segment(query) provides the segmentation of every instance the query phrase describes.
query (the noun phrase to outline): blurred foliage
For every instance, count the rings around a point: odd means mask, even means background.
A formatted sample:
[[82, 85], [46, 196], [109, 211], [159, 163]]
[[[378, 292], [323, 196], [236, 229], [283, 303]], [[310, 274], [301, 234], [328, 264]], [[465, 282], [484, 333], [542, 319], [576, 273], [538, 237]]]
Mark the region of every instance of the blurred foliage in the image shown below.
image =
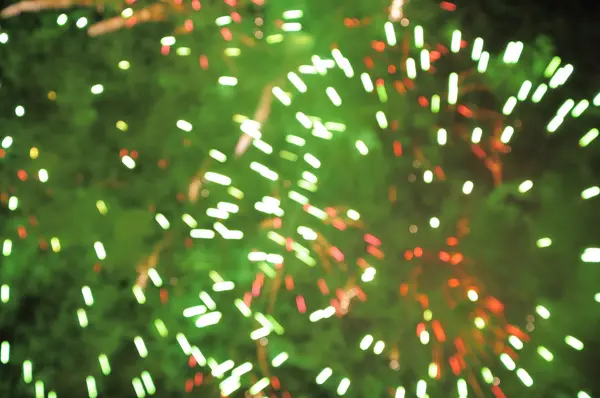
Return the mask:
[[[269, 45], [251, 38], [252, 24], [237, 26], [231, 47], [239, 46], [242, 54], [233, 61], [223, 55], [223, 44], [213, 22], [221, 12], [219, 1], [194, 16], [195, 32], [177, 38], [177, 46], [191, 48], [190, 57], [160, 56], [160, 38], [173, 32], [172, 22], [154, 23], [92, 39], [73, 26], [56, 27], [56, 13], [24, 16], [1, 23], [10, 36], [8, 43], [0, 46], [0, 124], [15, 140], [0, 163], [0, 190], [19, 198], [19, 208], [12, 213], [2, 206], [1, 231], [13, 242], [12, 255], [1, 258], [0, 281], [11, 284], [11, 299], [0, 311], [0, 340], [11, 340], [11, 361], [2, 374], [0, 395], [17, 397], [30, 395], [31, 387], [20, 382], [20, 362], [33, 359], [35, 376], [62, 395], [85, 395], [85, 376], [94, 375], [105, 396], [129, 396], [132, 378], [147, 369], [154, 377], [161, 397], [177, 396], [194, 373], [174, 336], [180, 332], [218, 361], [254, 362], [253, 377], [262, 373], [254, 359], [261, 348], [247, 337], [260, 325], [242, 317], [231, 303], [250, 289], [257, 270], [246, 258], [250, 250], [278, 250], [258, 225], [264, 219], [252, 209], [264, 195], [283, 196], [305, 169], [252, 149], [238, 160], [231, 155], [239, 136], [239, 126], [231, 118], [236, 113], [252, 118], [265, 85], [277, 84], [292, 92], [284, 76], [300, 64], [309, 64], [312, 53], [327, 58], [334, 42], [358, 70], [366, 53], [375, 61], [372, 78], [387, 77], [387, 64], [399, 64], [403, 54], [370, 50], [371, 40], [382, 40], [385, 0], [370, 2], [297, 2], [306, 12], [306, 33], [288, 35], [282, 44]], [[348, 206], [360, 212], [366, 229], [382, 239], [385, 258], [377, 262], [377, 278], [364, 289], [370, 300], [350, 303], [350, 315], [337, 321], [310, 323], [296, 312], [296, 295], [302, 294], [312, 310], [329, 306], [330, 298], [319, 294], [314, 281], [323, 277], [331, 287], [345, 287], [349, 274], [359, 275], [356, 259], [365, 255], [364, 231], [354, 227], [342, 232], [323, 224], [287, 199], [283, 230], [294, 232], [298, 224], [316, 229], [346, 254], [347, 271], [333, 261], [328, 272], [321, 262], [313, 268], [286, 254], [286, 273], [294, 276], [296, 291], [279, 290], [272, 310], [268, 295], [276, 281], [266, 278], [263, 295], [254, 299], [253, 309], [271, 314], [283, 323], [286, 334], [269, 336], [268, 356], [286, 351], [291, 359], [276, 373], [286, 390], [312, 397], [333, 395], [333, 383], [315, 390], [314, 378], [326, 365], [352, 380], [351, 396], [385, 396], [388, 386], [402, 383], [411, 390], [431, 361], [431, 348], [416, 344], [415, 328], [424, 315], [416, 299], [398, 297], [398, 288], [420, 266], [419, 288], [428, 295], [433, 312], [451, 336], [469, 333], [470, 303], [449, 312], [440, 286], [456, 271], [436, 257], [461, 218], [468, 218], [470, 233], [459, 244], [467, 259], [461, 266], [489, 294], [504, 300], [506, 320], [523, 327], [535, 304], [543, 303], [559, 315], [536, 328], [536, 343], [558, 348], [566, 331], [591, 340], [599, 318], [590, 307], [598, 270], [578, 261], [583, 247], [597, 243], [598, 212], [578, 198], [581, 191], [598, 180], [590, 166], [594, 152], [574, 152], [580, 135], [589, 129], [588, 120], [571, 120], [561, 129], [577, 132], [563, 138], [547, 137], [544, 128], [563, 95], [552, 93], [536, 108], [526, 103], [506, 121], [523, 123], [506, 161], [504, 185], [494, 186], [488, 170], [472, 156], [468, 145], [452, 133], [448, 149], [441, 150], [434, 137], [440, 125], [472, 129], [474, 123], [447, 110], [436, 117], [416, 103], [416, 97], [445, 93], [448, 73], [469, 68], [463, 56], [441, 58], [436, 74], [419, 76], [415, 92], [402, 96], [389, 87], [390, 101], [383, 106], [374, 95], [366, 96], [358, 78], [350, 81], [339, 71], [305, 77], [309, 92], [296, 98], [291, 108], [274, 103], [262, 137], [278, 151], [286, 147], [285, 133], [313, 140], [306, 148], [322, 161], [317, 192], [309, 196], [316, 207]], [[190, 231], [179, 218], [185, 212], [200, 221], [198, 228], [212, 227], [205, 210], [228, 197], [223, 187], [207, 183], [197, 204], [184, 200], [193, 177], [205, 166], [214, 147], [232, 157], [224, 166], [211, 161], [210, 169], [229, 176], [246, 195], [229, 227], [244, 230], [244, 241], [185, 241]], [[468, 77], [487, 87], [488, 96], [469, 95], [465, 101], [499, 110], [525, 79], [540, 77], [553, 52], [547, 38], [531, 39], [518, 67], [491, 62], [488, 74]], [[558, 349], [551, 369], [539, 364], [532, 346], [520, 359], [537, 384], [528, 396], [545, 397], [563, 390], [571, 396], [588, 377], [580, 359]], [[165, 237], [152, 218], [157, 211], [171, 220], [171, 244], [160, 254], [158, 268], [170, 300], [161, 303], [158, 288], [148, 287], [146, 304], [138, 305], [130, 291], [139, 265]], [[213, 289], [207, 274], [214, 269], [240, 288], [219, 294], [220, 324], [199, 330], [180, 315], [184, 309], [200, 304], [199, 292]], [[458, 25], [434, 4], [416, 1], [405, 9], [412, 21], [426, 27], [426, 42], [445, 40]], [[297, 111], [345, 123], [348, 129], [319, 144], [294, 120]], [[400, 372], [390, 370], [389, 359], [357, 350], [361, 338], [368, 333], [400, 349]], [[90, 327], [78, 327], [75, 310], [83, 307], [82, 285], [92, 286], [96, 303], [87, 311]], [[289, 3], [273, 1], [264, 11], [266, 34]], [[280, 182], [270, 183], [248, 168], [253, 160], [280, 172]], [[497, 365], [506, 395], [523, 393], [519, 381]], [[357, 29], [342, 29], [343, 16], [369, 17], [376, 10], [378, 17]], [[398, 131], [378, 129], [373, 115], [380, 109], [399, 124]], [[441, 164], [449, 179], [425, 185], [422, 174]], [[101, 377], [96, 360], [101, 352], [111, 358], [113, 375]], [[136, 169], [129, 170], [119, 163], [120, 151], [137, 152]], [[151, 354], [141, 360], [131, 340], [142, 335]], [[344, 106], [335, 108], [325, 94], [326, 86], [337, 88]], [[102, 241], [109, 257], [100, 265], [92, 250], [94, 241]], [[445, 379], [430, 385], [430, 395], [456, 388]], [[239, 85], [233, 88], [215, 83], [222, 74], [238, 77]], [[39, 246], [53, 237], [60, 237], [60, 254]], [[168, 325], [169, 337], [159, 337], [153, 324], [158, 317]], [[517, 195], [517, 186], [529, 177], [536, 187], [525, 195]], [[405, 252], [419, 246], [432, 255], [406, 260]], [[405, 156], [397, 158], [389, 151], [394, 140], [403, 141]], [[69, 16], [100, 20], [95, 12], [77, 9]], [[471, 197], [459, 194], [464, 180], [476, 182]], [[42, 167], [49, 171], [49, 183], [39, 184], [34, 174]], [[534, 243], [543, 236], [555, 242], [550, 248], [538, 249]], [[194, 125], [189, 133], [174, 127], [180, 118]], [[205, 71], [197, 66], [201, 54], [209, 55], [210, 68]], [[371, 151], [360, 157], [354, 146], [361, 139]], [[432, 214], [443, 222], [437, 231], [427, 226]], [[95, 210], [98, 199], [110, 209], [104, 217]], [[25, 106], [26, 116], [18, 119], [13, 112], [17, 105]], [[96, 97], [89, 88], [102, 83], [104, 92]], [[397, 200], [386, 200], [391, 185], [396, 187]], [[26, 226], [27, 239], [18, 239], [18, 226]], [[131, 62], [129, 71], [116, 67], [121, 59]], [[32, 161], [28, 153], [35, 145], [40, 157]], [[27, 170], [27, 182], [17, 179], [18, 170]], [[126, 132], [116, 128], [118, 120], [127, 122]], [[489, 37], [488, 26], [479, 26], [482, 36]], [[409, 225], [419, 225], [419, 233], [410, 233]], [[459, 8], [458, 18], [470, 17]], [[209, 380], [205, 392], [217, 385]], [[419, 150], [426, 160], [414, 159]], [[253, 16], [263, 11], [250, 8]], [[589, 96], [575, 92], [573, 98]]]

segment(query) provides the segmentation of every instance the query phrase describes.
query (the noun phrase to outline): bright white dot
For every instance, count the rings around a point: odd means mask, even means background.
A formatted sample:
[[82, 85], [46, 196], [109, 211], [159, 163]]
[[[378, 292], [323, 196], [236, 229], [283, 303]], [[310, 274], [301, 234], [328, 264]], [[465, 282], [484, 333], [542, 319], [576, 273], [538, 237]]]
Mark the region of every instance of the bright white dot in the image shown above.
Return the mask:
[[425, 170], [424, 176], [423, 178], [426, 183], [431, 183], [433, 180], [433, 173], [431, 171], [427, 170], [426, 172]]
[[122, 11], [121, 16], [124, 18], [128, 18], [132, 16], [133, 16], [134, 12], [131, 8], [127, 8]]
[[80, 17], [76, 22], [76, 26], [79, 28], [85, 28], [83, 27], [87, 26], [88, 21], [87, 18], [83, 17]]
[[163, 214], [157, 213], [155, 217], [155, 219], [162, 228], [166, 230], [167, 229], [169, 229], [170, 225], [169, 221], [168, 220]]
[[438, 218], [434, 217], [433, 216], [430, 220], [430, 226], [433, 228], [438, 228], [440, 225], [440, 220]]
[[118, 67], [123, 70], [128, 70], [130, 67], [130, 63], [127, 61], [125, 60], [123, 60], [118, 63]]
[[533, 186], [533, 182], [529, 180], [527, 180], [525, 181], [519, 185], [518, 189], [520, 193], [525, 193], [530, 190]]
[[385, 347], [385, 343], [383, 341], [379, 341], [375, 344], [374, 349], [374, 353], [378, 355], [382, 353]]
[[594, 197], [600, 195], [600, 188], [596, 186], [585, 189], [581, 194], [581, 197], [584, 199], [589, 199]]
[[66, 24], [68, 20], [68, 18], [66, 14], [60, 14], [57, 19], [57, 24], [60, 26], [62, 26]]
[[440, 145], [445, 145], [447, 142], [447, 132], [445, 129], [441, 128], [438, 131], [438, 135], [437, 137], [439, 146]]
[[370, 335], [366, 335], [361, 341], [359, 345], [360, 349], [364, 351], [365, 350], [369, 348], [373, 341], [373, 337]]
[[16, 116], [20, 117], [24, 116], [25, 112], [25, 108], [22, 106], [20, 105], [15, 108], [15, 112]]
[[539, 248], [543, 248], [550, 247], [552, 243], [552, 242], [551, 238], [546, 237], [538, 240], [536, 243]]
[[49, 177], [48, 176], [48, 172], [44, 169], [40, 169], [38, 173], [39, 180], [44, 183], [45, 182], [47, 182]]
[[95, 242], [94, 244], [94, 248], [98, 258], [103, 261], [106, 257], [106, 252], [104, 247], [102, 243], [100, 242]]
[[176, 40], [173, 36], [166, 36], [168, 37], [163, 37], [161, 40], [161, 45], [166, 46], [171, 46], [175, 44]]
[[11, 146], [13, 142], [13, 138], [9, 136], [7, 136], [2, 140], [1, 145], [3, 149], [7, 149]]
[[365, 269], [364, 273], [362, 274], [361, 278], [363, 282], [369, 282], [373, 280], [375, 276], [376, 272], [376, 270], [372, 267], [368, 267], [370, 268]]
[[481, 329], [485, 328], [486, 324], [484, 319], [480, 317], [476, 317], [474, 320], [474, 322], [475, 326], [479, 329]]
[[361, 155], [367, 155], [369, 151], [365, 143], [364, 142], [359, 140], [360, 141], [356, 141], [356, 147]]
[[122, 162], [127, 168], [131, 169], [135, 168], [135, 161], [130, 157], [126, 155], [122, 157]]
[[233, 86], [237, 85], [238, 80], [234, 77], [225, 76], [221, 76], [218, 80], [219, 84], [226, 86]]
[[189, 132], [193, 129], [192, 124], [184, 120], [178, 120], [176, 124], [176, 126], [180, 129], [184, 131]]
[[347, 211], [347, 216], [351, 219], [356, 221], [357, 220], [360, 218], [360, 214], [356, 211], [352, 209], [351, 209]]
[[9, 38], [8, 34], [4, 33], [0, 33], [0, 43], [3, 44], [7, 43], [9, 39]]
[[104, 89], [102, 85], [101, 84], [97, 84], [93, 86], [92, 86], [91, 90], [92, 94], [97, 94], [95, 95], [102, 93]]
[[586, 248], [584, 252], [581, 256], [582, 261], [590, 263], [600, 263], [600, 248]]
[[473, 189], [474, 185], [473, 182], [469, 181], [467, 181], [463, 184], [463, 188], [462, 189], [463, 193], [467, 195], [471, 193]]
[[9, 198], [8, 205], [9, 210], [14, 211], [18, 206], [18, 198], [14, 196], [12, 196]]
[[477, 292], [473, 290], [469, 290], [467, 293], [468, 299], [474, 302], [478, 300], [479, 297]]
[[[180, 56], [189, 56], [191, 53], [191, 49], [187, 47], [180, 47], [176, 49], [176, 54]], [[238, 49], [234, 49], [237, 50], [237, 54], [233, 49], [231, 49], [231, 53], [236, 55], [235, 56], [239, 55], [241, 51]], [[226, 55], [229, 55], [229, 52], [228, 54], [226, 49]]]

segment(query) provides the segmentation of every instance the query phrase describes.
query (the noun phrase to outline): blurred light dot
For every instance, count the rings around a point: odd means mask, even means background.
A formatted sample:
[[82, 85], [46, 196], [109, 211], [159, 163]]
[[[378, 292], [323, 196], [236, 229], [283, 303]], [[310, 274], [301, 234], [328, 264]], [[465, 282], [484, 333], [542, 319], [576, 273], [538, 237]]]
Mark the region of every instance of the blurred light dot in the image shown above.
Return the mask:
[[430, 226], [433, 228], [438, 228], [440, 225], [440, 220], [438, 218], [434, 217], [433, 216], [430, 220]]
[[123, 70], [128, 70], [130, 67], [130, 63], [127, 61], [125, 60], [123, 60], [118, 63], [118, 67]]
[[123, 131], [127, 131], [128, 130], [128, 126], [126, 122], [122, 121], [118, 121], [116, 124], [116, 126], [119, 130]]
[[350, 209], [347, 211], [347, 215], [350, 219], [355, 220], [355, 221], [360, 219], [360, 215], [356, 210]]
[[31, 159], [37, 159], [37, 158], [39, 155], [39, 151], [36, 147], [32, 147], [30, 150], [30, 155]]
[[104, 89], [102, 85], [101, 84], [97, 84], [93, 86], [92, 86], [91, 90], [92, 94], [97, 94], [95, 95], [102, 93]]
[[15, 112], [16, 116], [20, 117], [24, 116], [25, 112], [25, 108], [22, 106], [20, 105], [15, 108]]
[[520, 193], [525, 193], [530, 190], [533, 186], [533, 182], [529, 180], [527, 180], [525, 181], [519, 185], [518, 189]]
[[431, 171], [427, 170], [424, 174], [424, 181], [427, 183], [431, 183], [433, 180], [433, 173]]
[[66, 14], [60, 14], [57, 19], [57, 24], [60, 26], [62, 26], [66, 24], [68, 20], [68, 18]]
[[474, 290], [469, 290], [467, 293], [469, 300], [473, 301], [473, 302], [478, 300], [478, 296], [479, 297], [476, 291]]
[[528, 323], [532, 323], [535, 322], [535, 317], [533, 315], [529, 314], [530, 315], [527, 315], [526, 319]]
[[161, 45], [164, 46], [171, 46], [175, 44], [176, 42], [176, 41], [175, 37], [171, 36], [166, 36], [168, 37], [163, 37], [161, 40]]
[[76, 26], [79, 28], [85, 28], [83, 27], [87, 26], [88, 21], [87, 18], [83, 17], [80, 17], [76, 22]]
[[424, 311], [423, 316], [424, 320], [429, 321], [433, 320], [432, 319], [432, 311], [428, 309]]
[[132, 16], [133, 16], [134, 12], [131, 8], [127, 8], [122, 11], [121, 16], [124, 18], [128, 18]]
[[485, 321], [480, 317], [476, 317], [474, 321], [475, 325], [478, 329], [482, 329], [485, 328]]
[[8, 34], [4, 33], [0, 33], [0, 43], [3, 44], [7, 43], [9, 39], [9, 38]]
[[0, 144], [3, 149], [8, 149], [13, 143], [13, 138], [9, 136], [6, 136], [1, 142], [1, 144]]
[[136, 165], [134, 160], [130, 157], [126, 155], [122, 157], [122, 162], [127, 168], [131, 169], [135, 168]]
[[584, 199], [589, 199], [594, 197], [600, 195], [600, 188], [596, 186], [585, 189], [581, 194], [581, 197]]
[[471, 193], [473, 189], [474, 185], [473, 182], [469, 181], [467, 181], [463, 184], [463, 188], [462, 189], [463, 193], [467, 195]]
[[[191, 49], [188, 47], [180, 47], [176, 49], [176, 54], [180, 56], [189, 56], [191, 53]], [[238, 50], [236, 55], [233, 56], [239, 55], [240, 51], [239, 49], [234, 49], [237, 50]], [[227, 56], [228, 55], [230, 54], [227, 54], [227, 50], [225, 50]]]
[[550, 247], [552, 243], [552, 241], [550, 238], [546, 237], [538, 240], [536, 243], [539, 248], [543, 248]]
[[48, 172], [44, 169], [40, 169], [38, 173], [39, 180], [42, 182], [47, 182], [48, 180]]

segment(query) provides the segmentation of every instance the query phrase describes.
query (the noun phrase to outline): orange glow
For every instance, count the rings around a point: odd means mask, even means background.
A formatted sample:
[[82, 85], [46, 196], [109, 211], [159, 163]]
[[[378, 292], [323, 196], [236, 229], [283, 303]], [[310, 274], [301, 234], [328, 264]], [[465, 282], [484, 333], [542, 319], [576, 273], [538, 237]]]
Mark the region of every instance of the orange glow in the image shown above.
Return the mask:
[[199, 58], [200, 67], [204, 70], [208, 69], [209, 65], [208, 59], [206, 55], [201, 55]]
[[400, 293], [402, 296], [406, 296], [408, 293], [409, 288], [407, 283], [402, 283], [400, 286]]
[[25, 239], [27, 236], [27, 232], [24, 226], [19, 226], [18, 229], [18, 234], [21, 239]]
[[440, 8], [441, 8], [446, 11], [452, 12], [456, 10], [456, 5], [452, 3], [446, 1], [442, 1], [440, 4]]
[[496, 314], [498, 314], [502, 312], [504, 308], [503, 304], [498, 300], [495, 298], [491, 296], [490, 295], [487, 299], [487, 306], [489, 310]]
[[455, 253], [454, 255], [453, 253], [451, 260], [451, 264], [456, 265], [463, 261], [463, 255], [460, 253]]
[[449, 359], [449, 363], [453, 373], [457, 376], [459, 375], [461, 370], [460, 365], [458, 359], [454, 356]]
[[384, 253], [378, 248], [374, 246], [368, 246], [367, 248], [367, 252], [375, 257], [379, 259], [383, 259], [384, 257]]
[[382, 41], [373, 41], [372, 43], [372, 47], [375, 51], [380, 52], [381, 52], [385, 51], [385, 47], [386, 47], [385, 43]]
[[445, 333], [442, 327], [440, 322], [438, 320], [434, 320], [432, 323], [432, 328], [437, 340], [440, 342], [442, 342], [446, 341], [446, 338]]
[[274, 389], [279, 390], [281, 386], [280, 387], [280, 383], [277, 377], [273, 376], [271, 378], [271, 385], [272, 385]]
[[402, 146], [400, 142], [396, 140], [393, 145], [394, 154], [397, 158], [398, 157], [402, 156]]
[[470, 118], [473, 116], [473, 112], [470, 109], [463, 105], [459, 105], [458, 110], [459, 113], [464, 116]]
[[443, 251], [439, 253], [439, 257], [441, 261], [448, 262], [450, 259], [450, 255], [446, 252]]
[[407, 90], [403, 83], [400, 81], [395, 81], [394, 84], [397, 91], [398, 92], [402, 94], [405, 94]]
[[421, 257], [423, 254], [423, 249], [419, 247], [416, 247], [413, 252], [416, 257]]
[[160, 299], [163, 304], [167, 302], [168, 300], [168, 292], [165, 288], [161, 288], [163, 289], [160, 289]]

